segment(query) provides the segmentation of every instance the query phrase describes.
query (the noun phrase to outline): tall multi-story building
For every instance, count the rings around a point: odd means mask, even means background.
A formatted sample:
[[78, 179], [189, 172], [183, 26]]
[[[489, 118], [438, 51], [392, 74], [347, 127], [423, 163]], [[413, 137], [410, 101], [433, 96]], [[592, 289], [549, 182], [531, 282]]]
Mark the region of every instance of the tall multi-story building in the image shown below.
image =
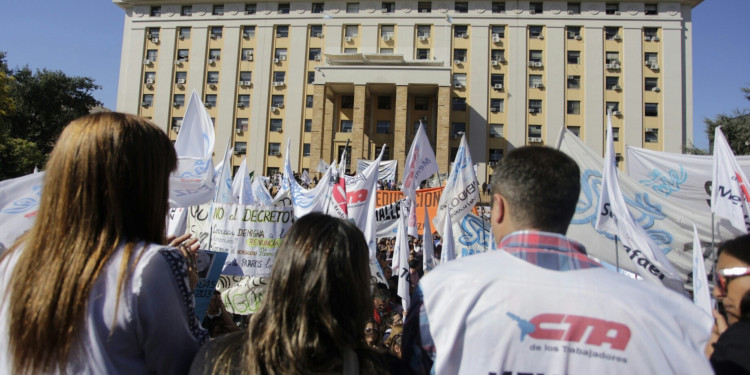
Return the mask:
[[201, 96], [216, 126], [216, 155], [222, 155], [228, 138], [234, 144], [236, 167], [246, 153], [250, 169], [266, 176], [282, 169], [286, 139], [291, 140], [290, 159], [294, 169], [315, 171], [319, 161], [334, 161], [349, 140], [352, 158], [374, 159], [385, 144], [385, 158], [398, 160], [400, 177], [406, 155], [419, 123], [424, 125], [442, 172], [446, 171], [458, 148], [461, 136], [465, 133], [481, 182], [489, 178], [491, 166], [512, 148], [528, 144], [554, 144], [563, 126], [574, 132], [592, 148], [603, 154], [607, 108], [612, 108], [616, 152], [622, 153], [625, 145], [678, 153], [692, 137], [692, 40], [691, 9], [702, 0], [642, 1], [326, 1], [246, 2], [149, 0], [112, 0], [126, 11], [117, 109], [151, 118], [176, 139], [190, 93], [194, 90]]

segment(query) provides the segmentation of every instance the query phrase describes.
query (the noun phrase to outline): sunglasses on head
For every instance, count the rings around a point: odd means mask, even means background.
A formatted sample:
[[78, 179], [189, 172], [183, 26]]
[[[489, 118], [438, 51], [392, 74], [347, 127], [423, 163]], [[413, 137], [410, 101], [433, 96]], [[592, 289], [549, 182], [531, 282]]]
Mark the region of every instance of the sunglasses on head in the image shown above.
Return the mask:
[[366, 328], [365, 329], [365, 333], [371, 333], [377, 331], [373, 328], [370, 327]]
[[716, 271], [717, 275], [717, 286], [722, 293], [726, 293], [729, 281], [739, 277], [746, 276], [750, 275], [750, 268], [746, 267], [734, 267], [732, 268], [721, 269]]

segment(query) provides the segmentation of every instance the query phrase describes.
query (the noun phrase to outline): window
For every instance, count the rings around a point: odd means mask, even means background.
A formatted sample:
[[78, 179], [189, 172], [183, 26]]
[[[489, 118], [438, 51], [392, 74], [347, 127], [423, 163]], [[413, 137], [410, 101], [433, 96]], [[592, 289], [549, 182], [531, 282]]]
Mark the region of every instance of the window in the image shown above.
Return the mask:
[[212, 11], [212, 15], [220, 16], [224, 15], [224, 5], [214, 5]]
[[207, 73], [207, 84], [215, 84], [219, 83], [219, 72], [217, 71], [210, 71], [208, 72]]
[[395, 31], [394, 25], [381, 25], [381, 31], [380, 29], [381, 38], [387, 38], [385, 37], [393, 38], [395, 34], [394, 33], [394, 29]]
[[241, 60], [244, 61], [252, 61], [254, 53], [252, 48], [243, 48], [241, 51]]
[[567, 114], [573, 115], [577, 115], [580, 114], [580, 101], [568, 100], [567, 103]]
[[315, 77], [315, 72], [313, 71], [308, 71], [307, 74], [307, 83], [310, 84], [314, 83]]
[[489, 130], [489, 134], [491, 138], [498, 138], [503, 137], [503, 124], [490, 124]]
[[[390, 160], [390, 157], [389, 152], [390, 148], [386, 146], [384, 152], [383, 150], [383, 155], [381, 160]], [[375, 151], [375, 156], [373, 159], [380, 155], [383, 146], [376, 146]]]
[[658, 15], [658, 11], [657, 4], [655, 3], [646, 3], [645, 6], [645, 15]]
[[570, 14], [580, 14], [581, 10], [581, 6], [580, 2], [568, 2], [567, 7], [569, 15]]
[[283, 120], [279, 118], [271, 118], [270, 121], [269, 126], [269, 130], [273, 132], [282, 132], [283, 128]]
[[340, 130], [338, 131], [345, 133], [351, 133], [352, 131], [353, 124], [351, 120], [341, 120], [340, 123]]
[[376, 133], [379, 134], [389, 134], [390, 132], [390, 121], [377, 121], [376, 124]]
[[570, 51], [570, 49], [567, 53], [567, 63], [570, 64], [580, 64], [580, 51]]
[[324, 3], [312, 3], [311, 13], [316, 14], [318, 14], [323, 13], [324, 7]]
[[184, 16], [191, 16], [192, 14], [192, 6], [188, 5], [186, 6], [182, 6], [181, 9], [181, 15]]
[[145, 72], [144, 77], [144, 83], [149, 84], [149, 83], [152, 84], [155, 82], [155, 78], [156, 72]]
[[321, 25], [310, 25], [310, 37], [323, 37], [323, 26]]
[[463, 122], [453, 122], [451, 125], [451, 136], [456, 138], [464, 134], [465, 134], [466, 128], [466, 124]]
[[243, 38], [248, 39], [250, 39], [255, 38], [256, 28], [255, 26], [243, 26]]
[[346, 25], [345, 28], [345, 37], [352, 38], [357, 37], [358, 33], [358, 25]]
[[346, 13], [359, 13], [359, 3], [357, 2], [351, 2], [346, 4]]
[[[338, 146], [338, 151], [337, 155], [341, 155], [343, 152], [346, 147], [347, 156], [348, 155], [352, 155], [351, 150], [352, 152], [352, 148], [351, 146], [347, 147], [343, 146]], [[347, 166], [348, 167], [350, 166], [351, 162], [351, 157], [348, 157], [347, 160]], [[348, 168], [347, 168], [347, 174], [348, 172]]]
[[249, 107], [250, 101], [250, 95], [238, 95], [238, 106], [245, 107]]
[[467, 77], [465, 73], [454, 73], [453, 76], [453, 83], [454, 87], [466, 87], [467, 79]]
[[542, 51], [540, 50], [530, 50], [529, 53], [529, 61], [532, 62], [542, 62]]
[[468, 13], [468, 2], [458, 2], [458, 1], [454, 3], [454, 11], [457, 13]]
[[452, 111], [466, 111], [466, 98], [454, 97], [452, 99], [452, 105], [451, 107]]
[[615, 40], [620, 37], [619, 36], [619, 27], [605, 27], [605, 39], [608, 40]]
[[183, 71], [179, 71], [175, 73], [175, 83], [178, 84], [185, 84], [187, 79], [187, 72]]
[[566, 128], [570, 131], [575, 134], [576, 137], [580, 137], [580, 126], [567, 126]]
[[341, 98], [341, 108], [344, 109], [352, 109], [354, 105], [354, 96], [352, 95], [342, 95]]
[[393, 2], [382, 2], [381, 9], [383, 13], [393, 13], [395, 10], [395, 3]]
[[209, 64], [213, 63], [221, 59], [221, 50], [219, 49], [210, 49], [209, 52]]
[[619, 89], [619, 77], [617, 76], [607, 76], [606, 79], [606, 90], [615, 90], [617, 85]]
[[312, 108], [313, 106], [313, 95], [306, 95], [305, 103], [305, 107], [308, 108]]
[[157, 61], [158, 51], [156, 50], [147, 50], [146, 56], [146, 60], [148, 60], [151, 62], [155, 62]]
[[285, 61], [287, 56], [287, 49], [285, 48], [276, 48], [274, 52], [274, 57], [275, 59], [279, 59], [279, 61]]
[[308, 55], [308, 60], [313, 61], [317, 61], [321, 60], [321, 49], [319, 48], [310, 48]]
[[644, 61], [649, 65], [658, 64], [658, 53], [654, 52], [647, 52], [645, 53], [644, 54]]
[[458, 38], [464, 38], [468, 37], [468, 27], [465, 25], [458, 25], [454, 26], [454, 36]]
[[645, 142], [650, 143], [658, 143], [658, 129], [654, 128], [649, 128], [645, 133]]
[[567, 29], [567, 39], [581, 39], [581, 33], [580, 35], [581, 27], [579, 26], [568, 26]]
[[644, 37], [648, 39], [645, 40], [654, 40], [654, 38], [657, 38], [658, 41], [658, 28], [644, 28]]
[[311, 145], [308, 143], [304, 143], [303, 146], [303, 157], [309, 157], [311, 153]]
[[655, 117], [658, 116], [658, 103], [645, 103], [645, 116], [651, 117]]
[[491, 112], [504, 112], [504, 99], [490, 99], [490, 108]]
[[429, 38], [431, 34], [431, 25], [417, 25], [417, 35], [418, 37], [422, 37]]
[[250, 71], [241, 71], [239, 75], [239, 80], [242, 81], [248, 81], [248, 82], [252, 81], [252, 72]]
[[304, 122], [304, 132], [309, 133], [312, 131], [312, 120], [310, 119], [305, 119]]
[[234, 149], [234, 153], [237, 154], [246, 154], [247, 150], [247, 143], [245, 142], [235, 142]]
[[493, 162], [494, 163], [500, 160], [503, 156], [503, 149], [489, 149], [489, 162]]
[[455, 160], [458, 150], [458, 148], [456, 147], [451, 147], [451, 151], [450, 158], [451, 160]]
[[257, 5], [254, 3], [247, 3], [249, 4], [245, 4], [245, 14], [248, 15], [252, 15], [256, 14], [257, 9]]
[[415, 97], [414, 100], [414, 110], [428, 110], [429, 108], [429, 98], [427, 97]]
[[567, 80], [567, 88], [570, 89], [579, 89], [580, 87], [580, 76], [578, 75], [568, 75]]
[[171, 126], [173, 131], [178, 132], [180, 127], [181, 127], [183, 121], [183, 117], [173, 117], [171, 122]]
[[284, 96], [282, 95], [272, 95], [271, 100], [271, 106], [274, 107], [280, 108], [284, 106]]
[[543, 26], [529, 26], [529, 37], [531, 38], [542, 39], [543, 37], [542, 33], [543, 29]]
[[431, 11], [431, 2], [418, 2], [418, 12], [421, 13], [430, 13]]
[[354, 54], [358, 53], [358, 49], [356, 48], [345, 48], [344, 51], [345, 54]]
[[280, 3], [278, 4], [277, 13], [280, 14], [289, 14], [290, 10], [290, 4], [288, 3]]
[[428, 60], [430, 57], [430, 49], [423, 49], [419, 48], [421, 49], [417, 49], [416, 54], [416, 59], [419, 60]]
[[505, 37], [505, 26], [501, 25], [497, 26], [496, 24], [495, 26], [491, 26], [491, 33], [493, 38], [496, 37], [501, 39]]
[[276, 27], [276, 38], [287, 38], [289, 34], [289, 26], [283, 25]]
[[223, 34], [223, 27], [221, 26], [214, 26], [210, 28], [210, 37], [213, 39], [217, 39], [222, 38]]
[[205, 94], [205, 98], [204, 102], [207, 107], [215, 107], [217, 103], [217, 95], [215, 94], [207, 94], [206, 96]]
[[150, 9], [150, 16], [153, 17], [160, 17], [161, 13], [161, 6], [151, 6]]
[[542, 77], [542, 75], [529, 75], [529, 88], [537, 88], [541, 85], [543, 84]]
[[380, 109], [391, 109], [391, 105], [392, 97], [390, 96], [378, 96], [377, 108]]
[[266, 176], [272, 176], [276, 175], [280, 173], [278, 167], [267, 167], [267, 171]]
[[454, 61], [466, 62], [467, 60], [467, 50], [465, 49], [454, 49]]
[[243, 131], [247, 131], [248, 129], [248, 118], [237, 118], [236, 121], [235, 126], [235, 130]]
[[654, 91], [654, 89], [658, 88], [658, 78], [654, 77], [646, 77], [645, 80], [645, 90], [650, 91]]
[[543, 12], [543, 3], [541, 2], [530, 2], [529, 7], [530, 10], [532, 14], [542, 14]]
[[178, 38], [181, 40], [190, 39], [191, 32], [191, 28], [189, 27], [180, 27], [178, 33]]
[[184, 106], [185, 104], [185, 95], [183, 94], [175, 94], [173, 97], [173, 106], [178, 107]]
[[606, 3], [606, 9], [605, 13], [608, 15], [615, 15], [619, 14], [619, 3]]
[[620, 128], [618, 127], [614, 127], [612, 128], [613, 132], [613, 141], [617, 142], [618, 140], [619, 142], [620, 134]]
[[491, 7], [492, 14], [493, 13], [505, 13], [505, 2], [492, 2]]
[[532, 113], [542, 113], [542, 100], [529, 100], [529, 112]]
[[[280, 150], [281, 144], [279, 143], [269, 143], [268, 146], [268, 155], [273, 156], [280, 156], [281, 154]], [[278, 172], [278, 168], [269, 168], [269, 172], [271, 173], [271, 169], [275, 169], [277, 174]], [[273, 175], [269, 173], [269, 176]]]
[[619, 52], [607, 51], [605, 54], [606, 63], [609, 64], [618, 64], [620, 63], [619, 58]]
[[611, 111], [613, 114], [614, 116], [614, 112], [619, 112], [619, 102], [606, 102], [605, 109], [605, 114], [609, 111]]
[[491, 78], [490, 82], [491, 88], [494, 88], [496, 84], [497, 85], [503, 85], [504, 83], [504, 74], [491, 74]]
[[492, 49], [491, 52], [491, 60], [494, 60], [499, 62], [504, 60], [504, 49]]
[[530, 137], [541, 138], [542, 136], [542, 126], [540, 125], [529, 125], [528, 130], [528, 136]]

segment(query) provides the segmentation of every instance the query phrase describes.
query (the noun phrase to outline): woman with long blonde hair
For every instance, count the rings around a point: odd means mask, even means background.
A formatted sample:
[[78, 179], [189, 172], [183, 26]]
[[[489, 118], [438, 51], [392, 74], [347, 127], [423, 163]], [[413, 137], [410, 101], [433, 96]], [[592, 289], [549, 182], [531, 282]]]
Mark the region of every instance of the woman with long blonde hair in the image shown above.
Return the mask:
[[9, 338], [0, 342], [0, 373], [28, 374], [49, 373], [134, 374], [139, 373], [185, 373], [206, 335], [194, 315], [192, 294], [188, 285], [186, 262], [179, 250], [163, 246], [168, 194], [168, 178], [176, 166], [176, 154], [168, 137], [153, 124], [139, 117], [118, 113], [98, 113], [74, 120], [64, 129], [47, 163], [41, 202], [34, 227], [0, 258], [0, 336]]

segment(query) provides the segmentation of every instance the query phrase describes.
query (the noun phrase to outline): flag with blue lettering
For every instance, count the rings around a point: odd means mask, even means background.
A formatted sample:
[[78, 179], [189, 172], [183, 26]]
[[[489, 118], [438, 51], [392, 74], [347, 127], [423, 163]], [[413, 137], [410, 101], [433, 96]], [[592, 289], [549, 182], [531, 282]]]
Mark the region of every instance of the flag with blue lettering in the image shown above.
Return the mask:
[[247, 170], [247, 159], [245, 156], [236, 173], [232, 182], [232, 193], [235, 201], [244, 205], [256, 205], [252, 189], [250, 174]]
[[720, 127], [716, 127], [715, 131], [713, 157], [713, 179], [711, 199], [712, 212], [719, 216], [729, 219], [733, 227], [747, 234], [748, 208], [748, 199], [750, 199], [750, 185], [743, 171], [740, 167]]
[[177, 168], [170, 177], [170, 189], [169, 202], [171, 207], [186, 207], [211, 202], [215, 191], [214, 176], [213, 155], [215, 138], [214, 134], [213, 123], [200, 98], [197, 93], [193, 91], [186, 108], [184, 118], [175, 144], [175, 148], [178, 158]]
[[451, 217], [454, 222], [458, 222], [462, 220], [464, 216], [470, 212], [479, 201], [479, 185], [465, 134], [462, 137], [449, 177], [439, 203], [436, 216], [433, 220], [435, 227], [441, 231], [444, 226], [447, 211], [450, 211]]
[[442, 246], [440, 264], [456, 259], [456, 252], [452, 221], [450, 211], [446, 211], [446, 219], [444, 223], [442, 238]]
[[227, 204], [238, 203], [235, 199], [232, 188], [232, 164], [231, 160], [233, 152], [233, 147], [231, 147], [231, 137], [227, 143], [223, 160], [221, 171], [219, 174], [219, 178], [216, 184], [216, 190], [213, 202]]
[[261, 206], [269, 206], [273, 205], [274, 200], [271, 196], [264, 182], [267, 181], [268, 177], [258, 175], [253, 177], [251, 187], [253, 198], [256, 203], [254, 204]]
[[43, 183], [45, 172], [39, 172], [16, 178], [7, 180], [0, 182], [0, 229], [0, 254], [4, 248], [9, 248], [18, 238], [32, 227], [38, 211], [41, 198]]
[[337, 182], [337, 170], [335, 162], [330, 166], [317, 185], [312, 189], [305, 189], [298, 183], [294, 177], [289, 158], [290, 151], [290, 144], [287, 140], [287, 145], [281, 188], [276, 198], [288, 193], [291, 199], [295, 218], [299, 218], [312, 212], [321, 212], [333, 216], [346, 219], [346, 215], [341, 212], [336, 210], [336, 207], [331, 198], [334, 186]]
[[420, 125], [411, 145], [408, 155], [405, 161], [403, 181], [401, 191], [412, 201], [416, 202], [416, 189], [419, 187], [420, 183], [438, 171], [438, 166], [435, 155], [420, 120]]

